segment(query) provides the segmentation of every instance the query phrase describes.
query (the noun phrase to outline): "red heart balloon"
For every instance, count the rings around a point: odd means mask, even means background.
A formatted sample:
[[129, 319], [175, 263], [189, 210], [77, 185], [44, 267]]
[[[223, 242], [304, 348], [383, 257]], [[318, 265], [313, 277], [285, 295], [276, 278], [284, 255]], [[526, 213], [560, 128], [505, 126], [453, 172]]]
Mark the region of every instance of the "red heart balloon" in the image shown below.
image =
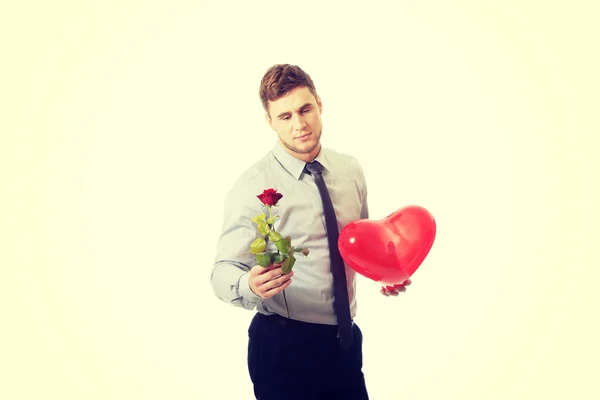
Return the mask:
[[340, 233], [338, 244], [341, 255], [348, 266], [365, 277], [384, 284], [395, 284], [402, 283], [414, 273], [428, 254], [433, 244], [436, 233], [436, 223], [432, 215], [424, 207], [411, 205], [401, 208], [383, 219], [374, 221], [365, 219], [353, 221], [345, 226]]

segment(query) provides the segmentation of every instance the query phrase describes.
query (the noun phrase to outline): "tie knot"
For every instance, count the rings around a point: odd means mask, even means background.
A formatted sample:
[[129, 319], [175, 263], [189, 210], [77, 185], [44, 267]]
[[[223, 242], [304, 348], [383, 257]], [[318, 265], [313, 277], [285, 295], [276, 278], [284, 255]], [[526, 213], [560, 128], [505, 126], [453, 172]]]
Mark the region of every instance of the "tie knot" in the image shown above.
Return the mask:
[[306, 169], [311, 175], [320, 174], [322, 173], [322, 165], [317, 161], [312, 161], [314, 162], [306, 163], [305, 169], [306, 167]]

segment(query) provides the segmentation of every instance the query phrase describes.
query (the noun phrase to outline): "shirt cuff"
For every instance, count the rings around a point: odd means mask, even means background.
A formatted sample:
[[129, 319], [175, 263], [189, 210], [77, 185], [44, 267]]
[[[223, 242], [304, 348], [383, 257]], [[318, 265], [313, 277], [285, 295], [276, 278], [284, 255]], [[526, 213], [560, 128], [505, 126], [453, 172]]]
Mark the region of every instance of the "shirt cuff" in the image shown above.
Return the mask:
[[256, 294], [250, 289], [249, 284], [249, 271], [240, 277], [239, 282], [239, 294], [247, 301], [251, 303], [258, 303], [262, 298]]

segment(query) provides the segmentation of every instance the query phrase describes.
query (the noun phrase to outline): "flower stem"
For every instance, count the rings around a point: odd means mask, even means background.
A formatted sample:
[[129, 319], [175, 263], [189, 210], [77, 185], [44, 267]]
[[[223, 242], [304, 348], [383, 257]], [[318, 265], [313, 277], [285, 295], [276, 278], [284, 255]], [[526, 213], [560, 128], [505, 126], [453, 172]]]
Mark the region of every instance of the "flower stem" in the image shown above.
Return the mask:
[[283, 290], [283, 294], [286, 307], [286, 308], [288, 319], [290, 319], [290, 315], [287, 301], [286, 296], [285, 290]]
[[[283, 290], [283, 295], [287, 313], [288, 319], [290, 318], [289, 308], [288, 305], [285, 290]], [[268, 206], [268, 210], [269, 214], [268, 218], [272, 218], [273, 217], [272, 206]], [[275, 231], [274, 224], [274, 220], [273, 223], [269, 225], [272, 230]]]

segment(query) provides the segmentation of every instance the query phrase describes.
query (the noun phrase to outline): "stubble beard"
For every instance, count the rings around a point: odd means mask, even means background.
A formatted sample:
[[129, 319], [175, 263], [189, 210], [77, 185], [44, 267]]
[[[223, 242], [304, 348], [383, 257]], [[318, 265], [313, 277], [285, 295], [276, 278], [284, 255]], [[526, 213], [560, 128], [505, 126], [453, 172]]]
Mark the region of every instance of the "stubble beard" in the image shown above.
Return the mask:
[[322, 128], [317, 137], [315, 144], [310, 148], [306, 150], [303, 150], [288, 143], [284, 140], [283, 139], [281, 135], [279, 135], [280, 140], [286, 148], [298, 154], [309, 154], [315, 150], [320, 144], [320, 139], [322, 130]]

